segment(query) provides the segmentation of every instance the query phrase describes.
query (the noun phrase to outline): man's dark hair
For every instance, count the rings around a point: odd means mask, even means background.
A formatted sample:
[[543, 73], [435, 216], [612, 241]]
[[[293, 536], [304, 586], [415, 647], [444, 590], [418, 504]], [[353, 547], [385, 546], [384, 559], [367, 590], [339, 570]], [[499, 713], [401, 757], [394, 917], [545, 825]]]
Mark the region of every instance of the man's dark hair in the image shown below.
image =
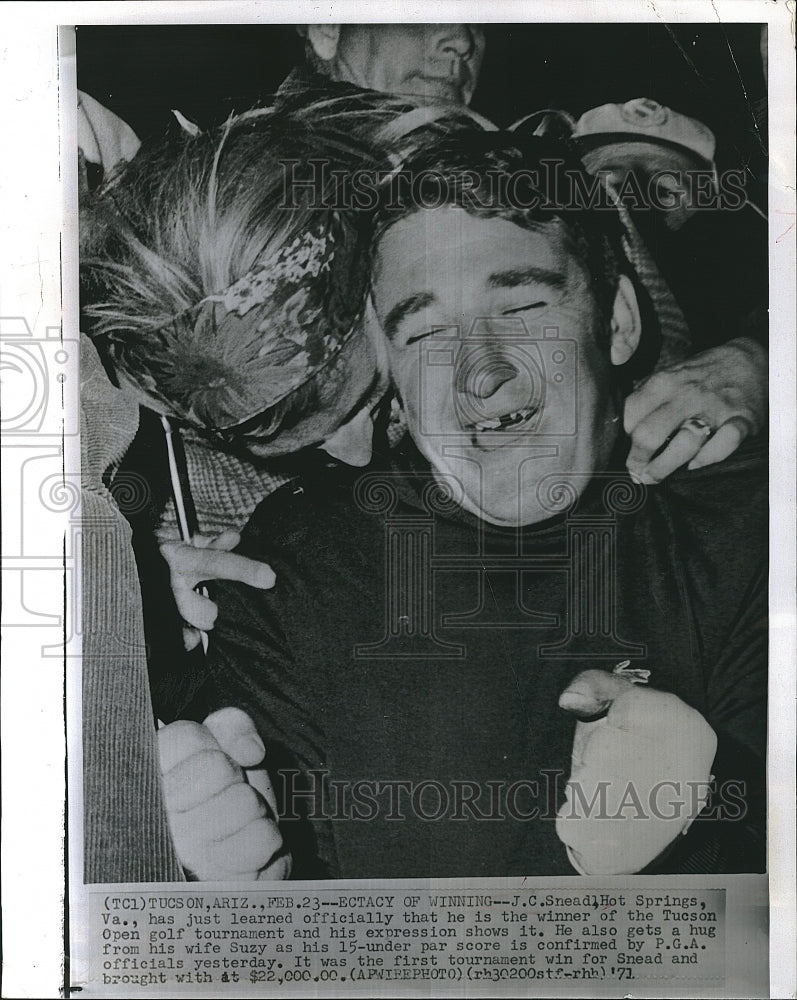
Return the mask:
[[608, 343], [608, 322], [612, 312], [619, 274], [629, 274], [642, 301], [646, 323], [655, 322], [651, 309], [645, 309], [646, 296], [622, 248], [623, 227], [615, 208], [609, 203], [604, 192], [602, 201], [597, 179], [589, 175], [568, 142], [540, 136], [524, 136], [502, 131], [488, 131], [460, 125], [444, 136], [418, 142], [415, 149], [404, 162], [400, 173], [389, 180], [381, 190], [372, 246], [375, 250], [382, 234], [401, 219], [427, 206], [454, 205], [477, 217], [505, 219], [527, 230], [538, 231], [558, 218], [563, 223], [574, 253], [586, 265], [597, 304], [606, 321], [602, 335]]

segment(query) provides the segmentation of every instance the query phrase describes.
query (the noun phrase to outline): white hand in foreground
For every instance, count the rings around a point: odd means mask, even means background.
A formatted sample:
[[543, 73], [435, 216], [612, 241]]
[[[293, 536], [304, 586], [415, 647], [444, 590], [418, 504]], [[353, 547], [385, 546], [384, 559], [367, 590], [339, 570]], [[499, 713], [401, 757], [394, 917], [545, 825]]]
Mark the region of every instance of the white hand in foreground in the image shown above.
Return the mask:
[[248, 715], [237, 708], [225, 708], [208, 716], [204, 725], [187, 721], [177, 721], [159, 730], [158, 739], [165, 803], [176, 852], [185, 869], [198, 880], [222, 880], [245, 881], [287, 879], [290, 872], [290, 859], [282, 850], [283, 845], [276, 818], [276, 804], [271, 783], [265, 770], [254, 766], [262, 763], [264, 748]]
[[[762, 431], [766, 419], [768, 382], [766, 353], [758, 343], [747, 338], [739, 338], [654, 373], [626, 399], [624, 411], [624, 426], [631, 439], [631, 448], [627, 460], [628, 473], [646, 485], [659, 482], [685, 464], [694, 469], [720, 462], [733, 453], [747, 436]], [[700, 424], [689, 424], [695, 417], [709, 430], [701, 434]], [[655, 453], [669, 439], [665, 449], [654, 458]]]
[[711, 768], [716, 750], [716, 735], [703, 716], [676, 696], [632, 683], [628, 678], [600, 670], [586, 670], [577, 676], [560, 698], [559, 706], [584, 719], [609, 709], [606, 715], [594, 722], [577, 722], [566, 800], [556, 818], [557, 835], [567, 847], [570, 861], [581, 874], [604, 875], [635, 873], [648, 866], [674, 840], [685, 831], [706, 803]]
[[217, 536], [195, 536], [191, 545], [167, 537], [162, 532], [160, 550], [169, 567], [171, 588], [179, 611], [188, 626], [184, 631], [185, 646], [188, 651], [200, 643], [200, 631], [208, 631], [213, 628], [219, 609], [210, 598], [198, 593], [194, 588], [207, 581], [226, 580], [240, 582], [258, 589], [270, 589], [275, 584], [275, 575], [268, 565], [231, 552], [240, 543], [240, 535], [233, 531], [226, 531]]

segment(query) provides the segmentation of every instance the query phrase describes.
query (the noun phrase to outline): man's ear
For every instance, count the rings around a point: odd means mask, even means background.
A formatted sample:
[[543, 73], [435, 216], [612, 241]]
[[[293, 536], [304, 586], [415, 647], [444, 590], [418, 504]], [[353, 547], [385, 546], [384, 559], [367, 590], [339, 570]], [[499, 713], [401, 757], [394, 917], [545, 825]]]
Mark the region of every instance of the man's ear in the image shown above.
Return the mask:
[[389, 379], [389, 366], [388, 345], [386, 337], [383, 332], [373, 303], [372, 292], [368, 292], [363, 317], [363, 325], [366, 336], [374, 347], [376, 358], [376, 366], [380, 381], [386, 385]]
[[610, 328], [610, 353], [612, 365], [619, 366], [625, 364], [633, 355], [638, 347], [641, 335], [641, 316], [639, 306], [633, 284], [628, 276], [620, 275], [618, 282]]
[[324, 61], [330, 61], [336, 56], [340, 34], [340, 24], [309, 24], [307, 28], [307, 37], [317, 57]]

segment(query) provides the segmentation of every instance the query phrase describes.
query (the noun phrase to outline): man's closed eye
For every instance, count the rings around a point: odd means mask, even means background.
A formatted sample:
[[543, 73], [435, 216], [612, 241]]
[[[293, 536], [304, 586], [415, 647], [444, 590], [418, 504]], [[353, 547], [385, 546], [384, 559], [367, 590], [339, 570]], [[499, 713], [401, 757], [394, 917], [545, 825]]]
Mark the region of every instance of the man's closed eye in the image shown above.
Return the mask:
[[544, 300], [538, 301], [521, 306], [503, 310], [502, 315], [509, 316], [533, 310], [545, 308], [550, 304]]
[[415, 343], [434, 335], [444, 333], [453, 329], [452, 327], [442, 326], [436, 326], [431, 328], [431, 329], [409, 336], [406, 341], [406, 346], [410, 346]]

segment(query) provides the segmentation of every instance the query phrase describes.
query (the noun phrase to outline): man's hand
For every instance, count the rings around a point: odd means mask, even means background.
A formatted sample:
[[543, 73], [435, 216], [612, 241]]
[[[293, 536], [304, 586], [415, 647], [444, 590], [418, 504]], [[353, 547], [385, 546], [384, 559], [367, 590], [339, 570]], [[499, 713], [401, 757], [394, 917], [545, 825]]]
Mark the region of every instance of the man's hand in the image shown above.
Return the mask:
[[[658, 483], [684, 464], [694, 469], [722, 461], [737, 449], [746, 436], [761, 431], [766, 420], [767, 402], [767, 358], [762, 346], [747, 338], [738, 338], [653, 374], [627, 398], [624, 413], [624, 427], [632, 439], [627, 464], [631, 477], [646, 485]], [[652, 457], [669, 440], [665, 449]]]
[[581, 874], [598, 875], [629, 874], [643, 870], [686, 830], [705, 805], [709, 791], [710, 771], [716, 749], [716, 735], [703, 716], [676, 696], [632, 683], [629, 678], [599, 670], [586, 670], [577, 676], [560, 698], [559, 706], [581, 718], [592, 718], [608, 709], [607, 714], [596, 721], [577, 723], [573, 745], [572, 768], [564, 803], [556, 817], [557, 834], [567, 847], [571, 863]]
[[214, 580], [228, 580], [240, 582], [259, 589], [270, 589], [275, 584], [275, 575], [267, 564], [258, 562], [232, 552], [241, 540], [236, 531], [226, 531], [217, 536], [194, 536], [193, 545], [166, 538], [162, 532], [160, 550], [169, 566], [171, 586], [179, 612], [187, 624], [184, 630], [184, 640], [187, 651], [200, 644], [200, 631], [208, 631], [213, 628], [218, 612], [217, 604], [194, 589], [203, 582]]
[[264, 759], [264, 747], [249, 716], [238, 708], [227, 708], [209, 715], [204, 724], [178, 720], [158, 731], [158, 739], [165, 803], [176, 852], [185, 869], [198, 880], [254, 881], [287, 879], [290, 873], [290, 858], [284, 852], [276, 817], [276, 804], [271, 783], [264, 768], [254, 768]]

